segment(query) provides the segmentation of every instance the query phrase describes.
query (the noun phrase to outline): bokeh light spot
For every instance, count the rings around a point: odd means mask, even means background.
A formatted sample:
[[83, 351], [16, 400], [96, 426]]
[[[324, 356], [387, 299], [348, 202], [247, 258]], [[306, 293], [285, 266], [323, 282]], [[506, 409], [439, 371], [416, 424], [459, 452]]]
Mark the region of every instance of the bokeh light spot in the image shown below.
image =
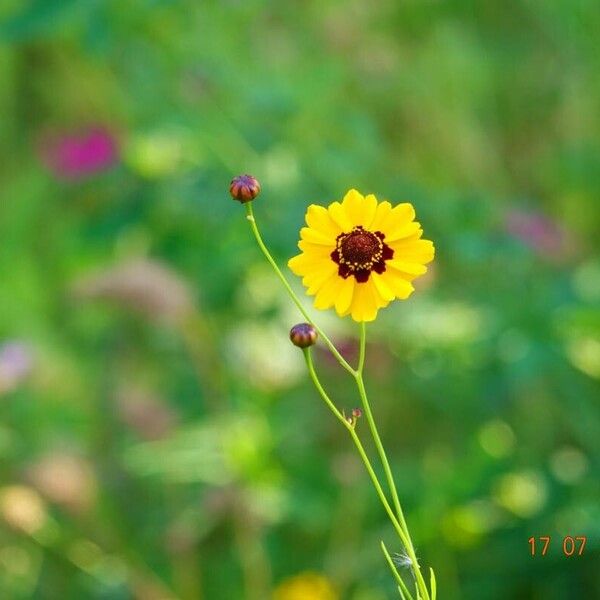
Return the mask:
[[555, 451], [550, 458], [550, 468], [556, 479], [562, 483], [569, 484], [575, 484], [582, 480], [589, 468], [589, 461], [586, 455], [578, 449], [570, 446], [565, 446]]
[[523, 471], [506, 474], [499, 480], [495, 488], [494, 496], [497, 502], [502, 506], [519, 517], [526, 518], [533, 516], [540, 511], [546, 502], [548, 494], [546, 482], [539, 473], [532, 471]]
[[483, 425], [478, 434], [478, 439], [481, 446], [490, 456], [498, 459], [503, 458], [511, 454], [515, 447], [516, 443], [516, 437], [511, 427], [505, 422], [499, 419], [494, 419]]

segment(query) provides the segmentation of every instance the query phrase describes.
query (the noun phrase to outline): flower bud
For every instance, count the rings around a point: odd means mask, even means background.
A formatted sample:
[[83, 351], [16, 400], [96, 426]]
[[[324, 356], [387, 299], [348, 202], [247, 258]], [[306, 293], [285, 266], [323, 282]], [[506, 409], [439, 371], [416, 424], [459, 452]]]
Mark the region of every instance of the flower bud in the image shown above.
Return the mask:
[[354, 408], [352, 411], [352, 417], [355, 419], [357, 419], [361, 417], [362, 415], [362, 410], [359, 408]]
[[246, 174], [244, 175], [239, 175], [232, 180], [230, 186], [230, 193], [232, 197], [242, 203], [245, 203], [251, 201], [257, 197], [262, 189], [257, 179], [250, 175]]
[[292, 327], [290, 331], [290, 339], [294, 345], [301, 348], [305, 348], [313, 345], [316, 343], [318, 335], [316, 329], [310, 323], [301, 323]]

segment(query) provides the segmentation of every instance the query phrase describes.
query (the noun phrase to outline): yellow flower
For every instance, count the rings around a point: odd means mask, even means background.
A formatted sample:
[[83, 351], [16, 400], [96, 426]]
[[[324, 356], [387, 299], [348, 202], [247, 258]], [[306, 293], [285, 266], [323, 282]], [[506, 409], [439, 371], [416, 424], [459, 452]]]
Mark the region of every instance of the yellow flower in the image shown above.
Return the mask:
[[278, 586], [274, 593], [273, 600], [337, 600], [338, 596], [329, 582], [325, 577], [316, 573], [309, 572], [305, 572], [287, 579]]
[[411, 281], [428, 270], [425, 265], [434, 259], [434, 247], [432, 241], [421, 239], [422, 231], [420, 224], [414, 220], [415, 212], [411, 203], [403, 203], [393, 207], [388, 201], [378, 202], [373, 194], [364, 196], [352, 188], [345, 196], [342, 202], [334, 202], [327, 207], [310, 204], [306, 214], [307, 227], [303, 227], [298, 245], [302, 253], [289, 260], [288, 265], [295, 274], [302, 277], [308, 295], [315, 295], [314, 306], [319, 309], [334, 307], [339, 316], [350, 315], [356, 321], [373, 321], [379, 308], [385, 307], [394, 299], [407, 299], [414, 290]]

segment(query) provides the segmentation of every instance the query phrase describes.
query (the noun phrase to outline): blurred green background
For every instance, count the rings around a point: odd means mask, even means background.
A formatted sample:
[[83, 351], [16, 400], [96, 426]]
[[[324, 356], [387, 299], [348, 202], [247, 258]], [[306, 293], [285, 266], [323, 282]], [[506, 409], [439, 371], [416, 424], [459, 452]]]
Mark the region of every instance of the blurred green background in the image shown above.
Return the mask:
[[[3, 0], [0, 13], [0, 595], [1, 599], [382, 600], [396, 596], [378, 540], [399, 551], [383, 512], [346, 435], [324, 407], [305, 376], [301, 355], [287, 340], [288, 329], [300, 319], [257, 250], [240, 206], [228, 197], [229, 179], [242, 171], [257, 175], [264, 189], [254, 208], [266, 240], [282, 265], [294, 253], [306, 205], [338, 200], [351, 186], [397, 202], [411, 200], [438, 256], [414, 296], [383, 311], [369, 330], [367, 382], [421, 561], [436, 568], [441, 599], [563, 599], [600, 597], [598, 566], [600, 539], [599, 467], [600, 289], [600, 6], [596, 0], [404, 0], [297, 1]], [[359, 403], [352, 383], [322, 350], [317, 356], [319, 370], [341, 408]], [[355, 360], [356, 326], [326, 313], [317, 316], [351, 360]], [[562, 554], [564, 536], [588, 536], [583, 556]], [[529, 537], [552, 536], [547, 555], [531, 557]]]

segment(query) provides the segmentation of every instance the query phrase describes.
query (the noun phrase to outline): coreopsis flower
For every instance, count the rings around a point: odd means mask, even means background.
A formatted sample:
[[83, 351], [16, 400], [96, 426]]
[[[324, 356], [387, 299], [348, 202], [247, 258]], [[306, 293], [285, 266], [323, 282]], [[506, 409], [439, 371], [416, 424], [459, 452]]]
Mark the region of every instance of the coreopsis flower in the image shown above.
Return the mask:
[[275, 590], [273, 596], [274, 600], [338, 600], [338, 595], [327, 578], [320, 574], [311, 572], [304, 572], [283, 581]]
[[411, 203], [402, 203], [394, 207], [387, 201], [379, 202], [373, 194], [364, 196], [353, 188], [345, 196], [342, 202], [334, 202], [327, 207], [310, 204], [306, 214], [307, 227], [302, 228], [298, 245], [302, 253], [289, 260], [288, 265], [295, 274], [301, 276], [309, 294], [315, 296], [314, 306], [319, 309], [334, 307], [339, 316], [350, 316], [356, 321], [371, 321], [376, 318], [378, 310], [388, 305], [393, 299], [407, 299], [414, 290], [412, 280], [428, 271], [425, 265], [434, 259], [434, 247], [431, 241], [422, 239], [422, 227], [415, 219], [415, 212]]

